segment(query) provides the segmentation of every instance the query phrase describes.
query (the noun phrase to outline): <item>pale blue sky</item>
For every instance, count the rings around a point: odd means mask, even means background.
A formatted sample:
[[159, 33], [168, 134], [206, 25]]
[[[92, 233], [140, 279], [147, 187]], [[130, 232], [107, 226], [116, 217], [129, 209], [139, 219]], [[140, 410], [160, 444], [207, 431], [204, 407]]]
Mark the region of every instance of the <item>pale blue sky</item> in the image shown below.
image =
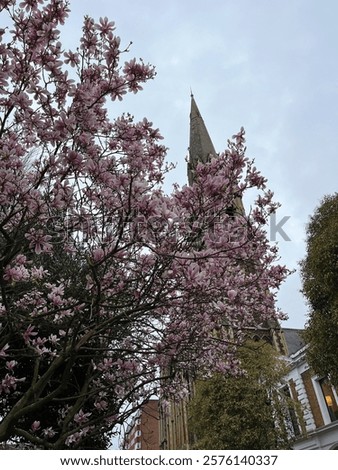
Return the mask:
[[[291, 216], [283, 228], [292, 241], [285, 241], [277, 234], [282, 262], [292, 269], [305, 254], [305, 226], [309, 217], [323, 196], [337, 191], [338, 158], [338, 65], [337, 56], [338, 30], [337, 26], [338, 4], [335, 0], [217, 0], [171, 0], [167, 2], [156, 0], [70, 0], [72, 12], [62, 35], [65, 48], [75, 47], [79, 38], [83, 15], [88, 14], [97, 19], [103, 15], [116, 22], [117, 32], [124, 46], [133, 41], [130, 56], [140, 57], [156, 66], [158, 75], [155, 80], [147, 84], [143, 92], [111, 107], [112, 116], [128, 110], [138, 118], [146, 116], [161, 130], [165, 145], [169, 147], [168, 159], [178, 164], [167, 184], [168, 188], [175, 180], [183, 185], [186, 181], [185, 157], [187, 153], [189, 129], [190, 86], [218, 152], [225, 148], [227, 139], [244, 125], [247, 135], [248, 156], [255, 158], [256, 165], [269, 180], [269, 185], [282, 205], [276, 220]], [[282, 288], [279, 297], [279, 306], [288, 313], [289, 319], [283, 326], [302, 328], [306, 320], [306, 305], [301, 293], [298, 273], [291, 276]]]

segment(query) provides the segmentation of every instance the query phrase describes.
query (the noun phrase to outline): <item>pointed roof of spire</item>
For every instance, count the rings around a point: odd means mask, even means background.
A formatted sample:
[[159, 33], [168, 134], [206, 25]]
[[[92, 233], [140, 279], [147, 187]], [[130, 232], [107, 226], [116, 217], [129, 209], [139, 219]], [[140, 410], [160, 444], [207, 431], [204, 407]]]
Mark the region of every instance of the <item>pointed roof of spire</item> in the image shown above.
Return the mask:
[[[190, 136], [188, 168], [188, 179], [189, 185], [192, 185], [194, 180], [194, 169], [199, 162], [205, 163], [209, 160], [211, 156], [216, 156], [217, 154], [205, 124], [195, 101], [193, 94], [191, 92], [190, 130]], [[228, 209], [235, 211], [240, 214], [245, 214], [243, 203], [241, 197], [235, 197], [233, 207]]]
[[188, 171], [188, 176], [189, 184], [191, 185], [193, 181], [193, 170], [198, 162], [206, 162], [210, 157], [210, 155], [216, 155], [216, 152], [209, 134], [194, 98], [193, 94], [191, 94], [190, 130], [189, 156]]

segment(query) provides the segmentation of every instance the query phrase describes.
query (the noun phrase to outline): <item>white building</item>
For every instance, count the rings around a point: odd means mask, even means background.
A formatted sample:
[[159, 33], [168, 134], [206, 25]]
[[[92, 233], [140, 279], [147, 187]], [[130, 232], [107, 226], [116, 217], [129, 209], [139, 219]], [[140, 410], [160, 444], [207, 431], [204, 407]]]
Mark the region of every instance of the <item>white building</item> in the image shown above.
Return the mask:
[[300, 405], [301, 415], [298, 419], [294, 421], [294, 431], [296, 438], [294, 446], [294, 450], [327, 449], [334, 449], [338, 450], [338, 398], [336, 389], [331, 386], [326, 377], [318, 376], [312, 372], [306, 360], [306, 346], [301, 339], [300, 330], [284, 328], [283, 331], [288, 349], [288, 354], [287, 359], [290, 365], [290, 371], [286, 379], [289, 389], [290, 394]]

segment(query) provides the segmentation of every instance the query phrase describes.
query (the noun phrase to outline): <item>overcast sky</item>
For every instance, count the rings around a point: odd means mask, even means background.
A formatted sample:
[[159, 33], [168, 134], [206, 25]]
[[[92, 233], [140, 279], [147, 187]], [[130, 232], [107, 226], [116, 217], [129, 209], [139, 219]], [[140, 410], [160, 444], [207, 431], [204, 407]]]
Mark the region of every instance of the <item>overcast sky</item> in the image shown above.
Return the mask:
[[[112, 107], [112, 117], [124, 111], [131, 112], [137, 120], [146, 116], [161, 130], [168, 153], [168, 160], [178, 164], [165, 185], [169, 188], [175, 180], [182, 185], [186, 183], [186, 161], [189, 133], [190, 87], [194, 95], [217, 151], [223, 151], [229, 138], [243, 126], [246, 130], [248, 156], [255, 159], [256, 165], [267, 178], [277, 200], [283, 204], [277, 215], [277, 222], [289, 216], [282, 228], [291, 240], [287, 241], [277, 233], [282, 263], [295, 270], [305, 253], [305, 228], [310, 216], [325, 194], [337, 192], [338, 108], [338, 26], [338, 2], [333, 0], [171, 0], [166, 2], [157, 0], [71, 0], [71, 15], [62, 34], [65, 48], [74, 48], [80, 35], [83, 16], [87, 14], [97, 19], [103, 15], [116, 22], [116, 31], [125, 46], [132, 40], [131, 55], [157, 66], [157, 78], [146, 85], [144, 91]], [[282, 326], [302, 328], [306, 322], [307, 305], [300, 292], [299, 274], [291, 275], [280, 291], [278, 304], [290, 317]]]

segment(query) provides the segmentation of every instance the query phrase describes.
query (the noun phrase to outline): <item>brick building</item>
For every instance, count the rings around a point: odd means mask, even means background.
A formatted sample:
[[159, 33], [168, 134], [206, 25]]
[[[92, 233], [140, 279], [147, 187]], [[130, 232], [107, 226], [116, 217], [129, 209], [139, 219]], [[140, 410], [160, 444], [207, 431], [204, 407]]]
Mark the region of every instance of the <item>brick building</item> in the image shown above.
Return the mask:
[[159, 416], [158, 399], [152, 399], [140, 408], [130, 423], [124, 436], [123, 442], [121, 448], [127, 450], [154, 450], [159, 449]]

